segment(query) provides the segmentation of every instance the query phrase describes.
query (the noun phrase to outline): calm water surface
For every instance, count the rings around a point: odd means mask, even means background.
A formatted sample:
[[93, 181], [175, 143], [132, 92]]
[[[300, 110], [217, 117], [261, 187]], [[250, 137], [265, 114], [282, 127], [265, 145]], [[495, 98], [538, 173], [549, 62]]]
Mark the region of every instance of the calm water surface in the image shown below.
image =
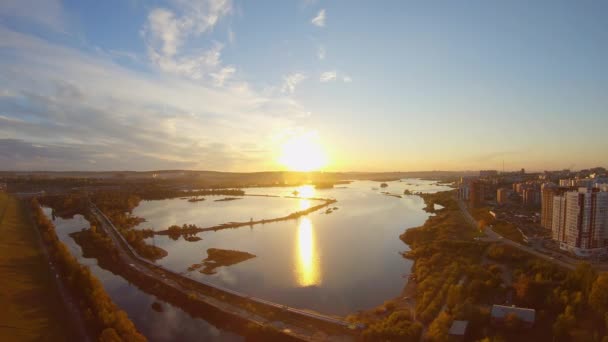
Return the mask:
[[[201, 319], [194, 318], [180, 309], [140, 290], [123, 279], [99, 267], [96, 259], [84, 258], [81, 249], [68, 234], [88, 228], [90, 223], [80, 215], [76, 215], [73, 219], [66, 219], [56, 218], [54, 222], [58, 236], [68, 247], [71, 253], [83, 264], [89, 266], [93, 274], [99, 279], [114, 302], [127, 313], [138, 329], [151, 341], [182, 341], [187, 340], [224, 341], [244, 341], [244, 338], [228, 331], [224, 331]], [[165, 311], [161, 312], [154, 311], [150, 306], [155, 302], [160, 302]], [[51, 209], [45, 208], [44, 210], [48, 217], [51, 218]]]
[[[196, 279], [203, 279], [248, 294], [290, 306], [332, 314], [345, 315], [361, 309], [368, 309], [400, 294], [406, 281], [402, 276], [410, 274], [411, 262], [398, 254], [409, 248], [397, 238], [408, 228], [420, 226], [429, 216], [423, 211], [424, 203], [418, 196], [405, 196], [399, 198], [383, 195], [382, 190], [401, 195], [405, 189], [423, 192], [434, 192], [450, 189], [430, 181], [407, 179], [400, 182], [388, 182], [388, 188], [380, 188], [380, 182], [359, 181], [332, 189], [315, 190], [311, 187], [245, 188], [247, 194], [293, 196], [293, 191], [298, 190], [301, 197], [335, 198], [337, 210], [327, 215], [323, 209], [295, 220], [197, 234], [203, 240], [189, 243], [181, 238], [177, 241], [165, 236], [156, 236], [148, 241], [167, 250], [170, 254], [157, 262], [176, 271], [185, 272], [191, 264], [202, 262], [208, 248], [232, 249], [254, 253], [257, 257], [236, 265], [218, 268], [216, 274], [207, 275], [194, 271], [185, 274]], [[84, 258], [81, 249], [68, 234], [89, 227], [89, 223], [78, 214], [72, 219], [56, 218], [54, 222], [59, 236], [81, 263], [89, 265], [93, 273], [99, 278], [114, 301], [127, 312], [140, 331], [153, 341], [186, 340], [202, 340], [241, 341], [242, 337], [219, 328], [201, 319], [193, 318], [182, 310], [141, 291], [123, 279], [97, 266], [96, 260]], [[244, 221], [278, 217], [307, 208], [320, 202], [303, 199], [245, 196], [241, 200], [222, 202], [213, 201], [224, 197], [208, 196], [206, 201], [192, 203], [181, 199], [143, 201], [133, 212], [147, 220], [140, 228], [164, 229], [173, 224], [195, 224], [204, 227], [232, 221]], [[162, 304], [164, 312], [156, 312], [150, 308], [156, 300]], [[45, 209], [46, 214], [50, 217], [50, 209]]]
[[[419, 196], [405, 196], [399, 198], [383, 195], [382, 191], [401, 195], [406, 188], [412, 191], [433, 192], [449, 189], [429, 181], [407, 179], [400, 182], [388, 182], [388, 188], [380, 188], [379, 182], [359, 181], [336, 188], [317, 190], [311, 187], [296, 188], [302, 197], [336, 198], [338, 202], [334, 205], [339, 209], [327, 214], [321, 210], [295, 220], [197, 234], [203, 240], [196, 242], [189, 242], [182, 239], [174, 240], [166, 236], [156, 236], [148, 241], [168, 251], [168, 255], [157, 263], [196, 279], [203, 279], [237, 291], [290, 306], [331, 314], [344, 315], [381, 304], [386, 300], [399, 295], [405, 284], [404, 276], [409, 274], [412, 263], [398, 254], [409, 248], [398, 238], [407, 228], [422, 225], [429, 215], [423, 211], [424, 202]], [[193, 203], [178, 199], [143, 202], [133, 213], [148, 220], [141, 225], [158, 230], [175, 224], [193, 223], [204, 227], [224, 222], [283, 216], [297, 210], [304, 209], [319, 202], [301, 199], [255, 197], [245, 196], [243, 200], [228, 202], [215, 202], [211, 200]], [[216, 274], [208, 275], [196, 271], [187, 272], [188, 267], [205, 259], [207, 248], [232, 249], [252, 253], [258, 257], [232, 266], [218, 268]], [[291, 196], [295, 188], [257, 188], [245, 189], [248, 194]]]

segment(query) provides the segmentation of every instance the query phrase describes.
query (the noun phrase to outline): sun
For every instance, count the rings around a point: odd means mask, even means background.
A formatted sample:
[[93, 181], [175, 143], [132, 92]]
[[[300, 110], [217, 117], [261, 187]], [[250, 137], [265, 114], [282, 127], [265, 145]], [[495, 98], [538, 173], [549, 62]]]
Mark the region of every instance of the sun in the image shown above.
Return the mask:
[[327, 158], [319, 139], [318, 135], [314, 132], [310, 132], [294, 136], [293, 136], [288, 139], [282, 144], [280, 157], [277, 161], [292, 171], [303, 171], [305, 172], [318, 170], [324, 167], [327, 163]]

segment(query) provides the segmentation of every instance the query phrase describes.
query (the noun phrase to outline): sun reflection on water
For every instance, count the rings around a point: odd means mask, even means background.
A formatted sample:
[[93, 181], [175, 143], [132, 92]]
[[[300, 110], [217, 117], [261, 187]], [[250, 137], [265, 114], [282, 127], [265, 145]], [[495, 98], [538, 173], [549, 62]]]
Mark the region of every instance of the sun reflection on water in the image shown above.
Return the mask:
[[314, 229], [309, 218], [305, 217], [301, 217], [299, 222], [297, 235], [296, 248], [296, 263], [295, 267], [296, 271], [296, 280], [299, 285], [304, 287], [321, 284], [321, 278], [319, 254], [316, 247]]
[[303, 185], [296, 188], [297, 193], [298, 191], [298, 196], [304, 198], [309, 198], [314, 197], [315, 193], [315, 189], [313, 185]]

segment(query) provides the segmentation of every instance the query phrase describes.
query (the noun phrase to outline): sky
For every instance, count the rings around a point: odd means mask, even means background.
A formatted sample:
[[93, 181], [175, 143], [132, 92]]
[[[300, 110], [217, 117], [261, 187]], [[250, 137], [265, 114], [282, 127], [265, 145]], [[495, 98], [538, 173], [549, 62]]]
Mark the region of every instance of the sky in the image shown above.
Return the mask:
[[294, 137], [315, 145], [314, 153], [323, 153], [323, 171], [401, 171], [503, 169], [538, 170], [608, 166], [608, 1], [515, 0], [505, 1], [347, 1], [129, 0], [4, 0], [0, 2], [0, 170], [133, 170], [188, 169], [227, 171], [261, 171], [290, 169], [280, 161]]

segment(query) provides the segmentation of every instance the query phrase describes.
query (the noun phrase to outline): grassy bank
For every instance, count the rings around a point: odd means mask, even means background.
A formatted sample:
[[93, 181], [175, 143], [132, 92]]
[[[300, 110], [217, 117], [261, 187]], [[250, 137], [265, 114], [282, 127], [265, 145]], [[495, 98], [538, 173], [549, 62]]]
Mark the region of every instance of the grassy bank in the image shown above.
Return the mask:
[[67, 322], [63, 319], [66, 315], [46, 259], [41, 249], [37, 235], [29, 220], [22, 204], [16, 199], [0, 192], [0, 308], [0, 341], [27, 340], [68, 340], [70, 330]]

